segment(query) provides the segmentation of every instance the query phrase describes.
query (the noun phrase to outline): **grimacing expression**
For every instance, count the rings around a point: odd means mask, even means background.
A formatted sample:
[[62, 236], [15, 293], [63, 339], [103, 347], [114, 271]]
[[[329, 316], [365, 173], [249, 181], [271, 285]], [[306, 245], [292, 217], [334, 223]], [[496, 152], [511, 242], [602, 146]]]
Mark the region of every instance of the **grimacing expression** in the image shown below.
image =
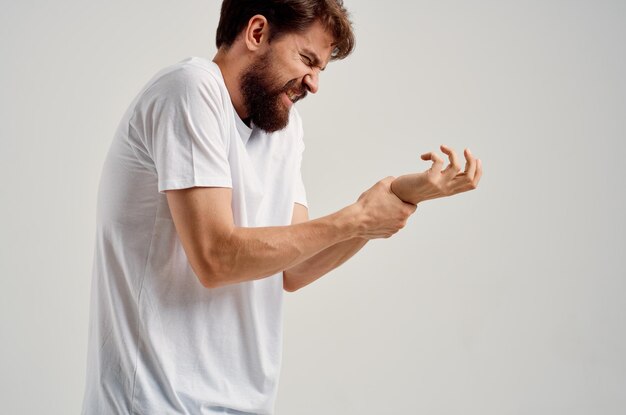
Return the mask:
[[286, 128], [289, 120], [290, 104], [286, 102], [286, 98], [293, 103], [307, 96], [307, 88], [297, 79], [293, 79], [282, 86], [278, 76], [278, 72], [270, 49], [247, 68], [241, 75], [241, 90], [248, 115], [254, 125], [270, 133]]

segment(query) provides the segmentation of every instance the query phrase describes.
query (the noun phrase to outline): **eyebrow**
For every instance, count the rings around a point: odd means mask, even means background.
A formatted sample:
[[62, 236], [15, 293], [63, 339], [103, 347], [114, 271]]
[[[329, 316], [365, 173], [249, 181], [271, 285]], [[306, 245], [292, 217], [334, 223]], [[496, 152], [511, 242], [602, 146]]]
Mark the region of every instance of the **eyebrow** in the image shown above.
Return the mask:
[[303, 48], [302, 51], [305, 55], [309, 55], [307, 57], [312, 60], [313, 65], [319, 67], [321, 71], [325, 70], [326, 66], [322, 67], [321, 66], [322, 62], [318, 55], [314, 52], [311, 50], [307, 48]]

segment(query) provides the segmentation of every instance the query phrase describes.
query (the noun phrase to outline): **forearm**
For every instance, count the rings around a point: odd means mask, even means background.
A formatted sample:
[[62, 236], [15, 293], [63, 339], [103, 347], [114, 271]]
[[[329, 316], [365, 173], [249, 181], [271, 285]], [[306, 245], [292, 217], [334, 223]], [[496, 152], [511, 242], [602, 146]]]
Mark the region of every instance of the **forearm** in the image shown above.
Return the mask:
[[168, 205], [181, 243], [190, 265], [201, 283], [208, 288], [254, 280], [270, 276], [295, 266], [329, 247], [356, 237], [368, 239], [387, 238], [405, 226], [407, 218], [415, 211], [415, 206], [403, 202], [392, 194], [389, 188], [392, 178], [388, 177], [378, 182], [362, 194], [355, 203], [335, 213], [318, 219], [285, 226], [246, 228], [235, 226], [230, 204], [232, 197], [230, 188], [214, 188], [196, 187], [167, 192]]
[[286, 290], [291, 292], [301, 288], [311, 283], [339, 266], [345, 262], [355, 254], [367, 243], [367, 239], [358, 237], [354, 237], [329, 247], [316, 254], [310, 258], [284, 271], [284, 286]]
[[288, 226], [246, 228], [235, 227], [228, 237], [213, 246], [207, 257], [218, 259], [207, 265], [205, 279], [210, 287], [214, 287], [258, 279], [269, 276], [299, 264], [329, 247], [354, 238], [358, 233], [358, 223], [355, 219], [357, 206], [352, 205], [333, 214], [315, 220]]

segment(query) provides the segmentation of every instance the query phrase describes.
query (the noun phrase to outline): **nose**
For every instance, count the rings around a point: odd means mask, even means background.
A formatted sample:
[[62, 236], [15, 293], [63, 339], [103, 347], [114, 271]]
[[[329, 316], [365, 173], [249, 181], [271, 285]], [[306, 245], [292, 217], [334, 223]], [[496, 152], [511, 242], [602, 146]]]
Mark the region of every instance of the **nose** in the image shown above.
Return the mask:
[[317, 72], [312, 72], [312, 73], [305, 75], [303, 81], [305, 85], [310, 92], [314, 94], [318, 91], [319, 88], [318, 84], [319, 80]]

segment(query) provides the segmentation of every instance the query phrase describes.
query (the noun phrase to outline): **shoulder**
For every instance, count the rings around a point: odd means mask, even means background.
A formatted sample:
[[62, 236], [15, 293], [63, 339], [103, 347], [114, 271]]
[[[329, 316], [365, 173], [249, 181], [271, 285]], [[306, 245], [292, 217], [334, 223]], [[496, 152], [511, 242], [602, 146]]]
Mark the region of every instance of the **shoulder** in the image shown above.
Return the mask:
[[158, 95], [164, 97], [171, 97], [182, 96], [191, 97], [196, 96], [220, 102], [224, 102], [224, 95], [227, 91], [222, 77], [216, 64], [204, 58], [187, 58], [187, 59], [165, 68], [158, 72], [149, 83], [145, 91], [147, 95]]

